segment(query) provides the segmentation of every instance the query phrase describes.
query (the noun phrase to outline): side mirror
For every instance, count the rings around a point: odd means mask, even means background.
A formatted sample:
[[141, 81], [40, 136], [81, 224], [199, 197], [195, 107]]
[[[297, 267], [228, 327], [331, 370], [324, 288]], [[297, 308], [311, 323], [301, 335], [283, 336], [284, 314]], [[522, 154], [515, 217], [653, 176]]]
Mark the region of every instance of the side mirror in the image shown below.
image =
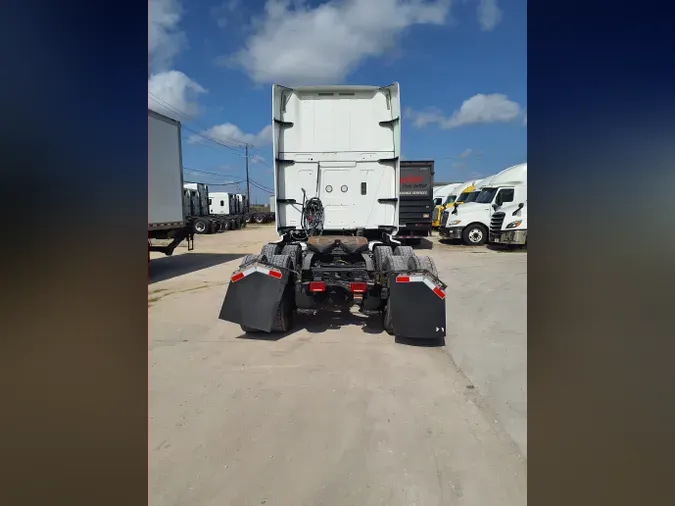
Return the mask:
[[491, 206], [494, 208], [492, 209], [496, 211], [499, 207], [500, 204], [496, 203]]
[[519, 202], [518, 209], [522, 209], [524, 207], [524, 203], [521, 202], [520, 204]]

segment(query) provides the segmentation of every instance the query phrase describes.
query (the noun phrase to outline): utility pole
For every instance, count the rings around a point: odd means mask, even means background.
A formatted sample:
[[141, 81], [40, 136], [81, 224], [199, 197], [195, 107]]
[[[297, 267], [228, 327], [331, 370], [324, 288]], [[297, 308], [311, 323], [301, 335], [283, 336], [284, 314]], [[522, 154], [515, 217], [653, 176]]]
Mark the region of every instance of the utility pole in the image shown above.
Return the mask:
[[249, 153], [248, 144], [245, 144], [245, 158], [246, 178], [247, 200], [247, 205], [250, 210], [251, 201], [250, 194], [249, 171]]

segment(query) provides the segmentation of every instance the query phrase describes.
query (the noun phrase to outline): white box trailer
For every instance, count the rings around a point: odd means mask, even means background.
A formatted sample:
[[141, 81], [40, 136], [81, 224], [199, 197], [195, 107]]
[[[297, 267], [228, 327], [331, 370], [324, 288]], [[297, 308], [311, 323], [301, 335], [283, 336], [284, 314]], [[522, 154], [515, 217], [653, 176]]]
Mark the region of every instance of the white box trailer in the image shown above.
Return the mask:
[[[192, 241], [193, 237], [191, 223], [186, 217], [184, 206], [184, 194], [182, 170], [181, 123], [149, 109], [148, 110], [148, 243], [149, 251], [160, 251], [169, 256], [183, 239], [188, 239], [188, 249], [192, 249]], [[162, 246], [153, 245], [150, 239], [171, 239], [171, 244]]]
[[399, 84], [386, 86], [319, 86], [290, 88], [277, 85], [272, 86], [272, 114], [276, 229], [280, 239], [264, 246], [260, 254], [247, 255], [232, 276], [220, 313], [220, 319], [239, 324], [245, 332], [285, 332], [291, 329], [294, 314], [324, 311], [345, 311], [356, 305], [363, 314], [382, 317], [383, 329], [399, 338], [431, 338], [441, 342], [445, 335], [445, 288], [430, 257], [417, 257], [410, 246], [402, 246], [393, 236], [397, 233], [399, 216], [400, 140], [401, 115]]

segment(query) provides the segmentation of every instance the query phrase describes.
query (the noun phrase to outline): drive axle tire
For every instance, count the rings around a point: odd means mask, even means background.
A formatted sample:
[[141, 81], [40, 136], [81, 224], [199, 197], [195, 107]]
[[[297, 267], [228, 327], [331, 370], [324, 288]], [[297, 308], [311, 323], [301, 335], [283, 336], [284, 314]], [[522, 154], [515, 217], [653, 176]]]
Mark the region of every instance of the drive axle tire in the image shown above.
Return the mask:
[[272, 258], [279, 253], [279, 245], [272, 243], [264, 245], [261, 251], [260, 259], [264, 261], [266, 260], [271, 263]]
[[[393, 273], [410, 271], [409, 264], [410, 257], [396, 256], [392, 256], [387, 259], [386, 267], [386, 271]], [[388, 334], [393, 335], [395, 334], [393, 324], [393, 317], [390, 308], [390, 297], [386, 303], [384, 311], [383, 327]]]
[[465, 245], [476, 246], [484, 245], [487, 240], [488, 236], [488, 232], [485, 226], [481, 224], [472, 224], [464, 228], [462, 235], [463, 241]]
[[438, 278], [438, 272], [433, 259], [427, 256], [415, 256], [409, 258], [409, 265], [411, 269], [415, 270], [419, 270], [428, 271]]
[[412, 247], [408, 246], [398, 246], [394, 251], [394, 256], [404, 257], [408, 257], [416, 255]]
[[254, 214], [253, 220], [258, 224], [263, 224], [264, 222], [264, 216], [260, 215], [261, 214], [256, 214], [255, 216]]
[[389, 260], [393, 255], [392, 248], [388, 246], [376, 246], [374, 249], [374, 255], [375, 265], [376, 271], [381, 272], [385, 272], [387, 269], [387, 264]]
[[229, 221], [225, 220], [221, 222], [221, 230], [225, 231], [229, 230]]

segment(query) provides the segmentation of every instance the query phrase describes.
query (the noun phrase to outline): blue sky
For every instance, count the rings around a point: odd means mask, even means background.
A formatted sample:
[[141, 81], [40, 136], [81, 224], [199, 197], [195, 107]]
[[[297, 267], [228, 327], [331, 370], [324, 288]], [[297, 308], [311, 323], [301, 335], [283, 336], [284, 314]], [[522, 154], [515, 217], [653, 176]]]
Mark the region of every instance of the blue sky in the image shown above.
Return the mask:
[[[256, 183], [251, 189], [253, 202], [267, 202], [267, 193], [256, 185], [272, 188], [270, 117], [271, 84], [332, 84], [343, 83], [385, 85], [397, 80], [401, 84], [402, 122], [402, 151], [404, 159], [436, 159], [436, 180], [462, 181], [495, 173], [508, 166], [526, 161], [527, 148], [526, 27], [526, 0], [247, 0], [150, 0], [150, 52], [149, 107], [180, 120], [184, 127], [183, 157], [185, 179], [214, 184], [245, 179], [243, 142], [251, 144], [250, 178]], [[245, 192], [245, 184], [222, 187]]]

